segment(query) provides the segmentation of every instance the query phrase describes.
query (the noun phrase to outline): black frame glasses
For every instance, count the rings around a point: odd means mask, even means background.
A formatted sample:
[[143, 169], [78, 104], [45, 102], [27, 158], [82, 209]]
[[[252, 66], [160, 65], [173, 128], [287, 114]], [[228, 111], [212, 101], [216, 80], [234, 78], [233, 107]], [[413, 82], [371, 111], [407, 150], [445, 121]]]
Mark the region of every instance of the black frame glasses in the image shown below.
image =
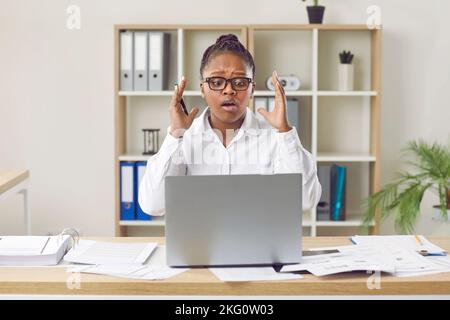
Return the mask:
[[[248, 88], [253, 82], [252, 78], [244, 77], [238, 77], [227, 79], [223, 77], [208, 77], [206, 78], [205, 78], [204, 82], [208, 83], [209, 88], [214, 91], [221, 91], [225, 89], [228, 83], [229, 81], [234, 91], [244, 91], [248, 89]], [[211, 82], [215, 80], [224, 80], [223, 84], [221, 85], [211, 86]], [[245, 88], [243, 87], [238, 87], [238, 81], [244, 81], [246, 85], [245, 84]]]

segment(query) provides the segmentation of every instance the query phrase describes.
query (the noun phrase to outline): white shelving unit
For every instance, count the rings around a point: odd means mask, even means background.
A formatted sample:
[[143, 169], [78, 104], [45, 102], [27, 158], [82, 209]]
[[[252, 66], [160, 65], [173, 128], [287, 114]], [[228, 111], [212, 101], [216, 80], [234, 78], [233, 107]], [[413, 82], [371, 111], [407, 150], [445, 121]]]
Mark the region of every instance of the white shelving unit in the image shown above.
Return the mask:
[[[364, 197], [380, 189], [379, 129], [381, 93], [380, 89], [381, 29], [370, 30], [364, 25], [162, 25], [115, 25], [116, 124], [116, 235], [128, 235], [131, 227], [164, 227], [164, 218], [159, 217], [151, 221], [120, 221], [119, 174], [119, 161], [146, 161], [150, 157], [139, 154], [142, 139], [140, 129], [144, 126], [160, 128], [162, 139], [169, 122], [167, 106], [173, 93], [170, 88], [166, 91], [119, 91], [119, 33], [123, 30], [157, 30], [171, 33], [172, 37], [171, 62], [169, 81], [175, 83], [185, 74], [188, 82], [184, 95], [188, 105], [203, 105], [198, 87], [200, 60], [204, 50], [223, 33], [235, 33], [256, 59], [256, 89], [253, 97], [272, 97], [275, 93], [264, 88], [265, 79], [275, 68], [279, 74], [293, 73], [302, 75], [302, 89], [298, 91], [286, 91], [286, 97], [299, 99], [303, 124], [300, 133], [301, 142], [314, 156], [318, 165], [329, 163], [342, 163], [349, 168], [347, 195], [351, 200]], [[326, 229], [328, 233], [335, 228], [354, 228], [360, 226], [360, 210], [356, 201], [347, 201], [351, 207], [346, 221], [317, 221], [316, 208], [304, 213], [303, 227], [309, 229], [311, 236], [320, 235], [320, 230]], [[355, 91], [337, 91], [337, 51], [352, 50], [355, 54]], [[378, 233], [380, 217], [378, 213], [371, 232]]]
[[[256, 67], [267, 65], [277, 70], [278, 74], [290, 74], [292, 69], [302, 76], [302, 91], [286, 92], [287, 97], [300, 97], [300, 107], [305, 109], [301, 116], [309, 118], [310, 122], [306, 130], [299, 132], [303, 145], [312, 153], [318, 164], [335, 163], [345, 164], [349, 168], [347, 200], [360, 191], [353, 193], [352, 189], [365, 189], [366, 194], [358, 194], [361, 200], [370, 193], [379, 190], [379, 122], [380, 98], [381, 30], [369, 30], [364, 25], [258, 25], [249, 27], [249, 49], [255, 59]], [[334, 142], [329, 136], [344, 137], [347, 129], [341, 127], [342, 133], [333, 128], [333, 120], [326, 120], [328, 111], [334, 113], [327, 118], [335, 116], [336, 123], [344, 118], [353, 121], [357, 112], [366, 118], [364, 122], [367, 126], [362, 139], [342, 148], [330, 148], [330, 146], [339, 145], [340, 141]], [[353, 227], [349, 234], [361, 225], [361, 209], [357, 202], [352, 199], [347, 204], [356, 207], [349, 210], [345, 221], [318, 221], [315, 207], [308, 213], [310, 220], [311, 236], [320, 235], [320, 230], [326, 228], [328, 233], [335, 228], [346, 228]], [[355, 53], [355, 91], [337, 91], [337, 72], [338, 52], [343, 50], [350, 50]], [[292, 57], [288, 60], [274, 51], [281, 47]], [[255, 96], [274, 96], [272, 91], [256, 91]], [[379, 215], [372, 224], [374, 233], [378, 233]], [[360, 188], [357, 184], [361, 179], [366, 181], [365, 187]], [[310, 68], [306, 66], [299, 61], [310, 61]], [[289, 38], [293, 42], [300, 39], [304, 44], [290, 43]], [[257, 83], [265, 83], [263, 78], [256, 78]], [[268, 68], [262, 67], [266, 74], [270, 74]], [[354, 132], [346, 135], [351, 139]], [[362, 129], [355, 125], [358, 133]], [[341, 112], [349, 112], [342, 117]], [[353, 148], [360, 144], [362, 148]], [[272, 43], [269, 49], [266, 44]], [[351, 127], [353, 123], [347, 123]]]

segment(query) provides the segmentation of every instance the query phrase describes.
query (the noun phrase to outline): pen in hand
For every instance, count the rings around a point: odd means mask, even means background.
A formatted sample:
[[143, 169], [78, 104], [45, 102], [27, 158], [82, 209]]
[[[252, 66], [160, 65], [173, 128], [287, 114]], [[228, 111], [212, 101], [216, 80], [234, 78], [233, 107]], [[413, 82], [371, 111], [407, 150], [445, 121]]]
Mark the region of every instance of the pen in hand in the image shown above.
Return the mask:
[[181, 98], [180, 102], [182, 106], [183, 110], [186, 115], [188, 115], [188, 112], [185, 104], [183, 98]]
[[[188, 115], [188, 112], [186, 106], [182, 97], [181, 98], [180, 103], [185, 114]], [[179, 84], [175, 83], [176, 90], [178, 90], [178, 85]]]

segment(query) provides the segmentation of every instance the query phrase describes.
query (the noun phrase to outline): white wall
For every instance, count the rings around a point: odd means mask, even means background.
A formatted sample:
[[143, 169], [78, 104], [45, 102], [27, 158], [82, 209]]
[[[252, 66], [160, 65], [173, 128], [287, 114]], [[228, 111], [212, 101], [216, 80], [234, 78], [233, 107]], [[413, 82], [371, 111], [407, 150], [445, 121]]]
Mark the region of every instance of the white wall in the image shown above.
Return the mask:
[[[304, 5], [300, 0], [260, 0], [256, 1], [228, 0], [216, 6], [209, 0], [173, 1], [140, 0], [128, 1], [94, 0], [41, 0], [0, 0], [0, 168], [28, 168], [31, 173], [31, 188], [32, 229], [34, 234], [56, 232], [67, 226], [78, 227], [84, 235], [112, 235], [114, 231], [113, 218], [114, 211], [113, 78], [113, 25], [122, 23], [189, 24], [307, 23]], [[382, 158], [382, 183], [387, 183], [402, 166], [399, 150], [411, 139], [421, 138], [446, 142], [450, 137], [448, 128], [450, 91], [449, 70], [450, 39], [448, 35], [450, 4], [447, 0], [420, 1], [416, 0], [351, 0], [323, 1], [326, 6], [325, 23], [366, 23], [366, 7], [373, 4], [381, 6], [384, 30], [383, 51], [383, 80], [381, 154]], [[0, 204], [0, 234], [23, 233], [21, 198], [17, 196]], [[429, 234], [449, 234], [450, 226], [436, 223], [431, 220], [431, 206], [438, 200], [434, 194], [427, 194], [423, 205], [423, 216], [417, 228], [418, 232]], [[71, 3], [81, 7], [81, 30], [70, 31], [66, 28], [67, 8]], [[384, 233], [393, 232], [392, 223], [388, 222], [381, 228]]]

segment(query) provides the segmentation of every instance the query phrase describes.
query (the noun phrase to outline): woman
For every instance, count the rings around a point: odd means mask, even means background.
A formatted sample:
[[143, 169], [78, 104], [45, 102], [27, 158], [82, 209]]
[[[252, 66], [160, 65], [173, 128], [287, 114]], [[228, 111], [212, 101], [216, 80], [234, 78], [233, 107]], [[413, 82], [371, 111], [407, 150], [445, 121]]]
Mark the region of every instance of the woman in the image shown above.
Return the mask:
[[199, 110], [196, 106], [186, 115], [180, 102], [186, 85], [186, 80], [183, 76], [178, 87], [176, 84], [169, 108], [170, 116], [170, 126], [166, 137], [158, 153], [148, 160], [146, 172], [139, 188], [139, 203], [143, 211], [151, 215], [164, 215], [164, 177], [175, 175], [265, 174], [290, 173], [303, 173], [303, 210], [316, 206], [321, 196], [321, 187], [317, 177], [316, 165], [311, 155], [301, 144], [296, 128], [290, 126], [286, 114], [286, 97], [275, 70], [272, 75], [272, 81], [275, 87], [275, 107], [270, 113], [263, 108], [257, 110], [264, 119], [256, 117], [251, 110], [247, 107], [254, 91], [255, 66], [252, 56], [233, 34], [220, 36], [216, 42], [206, 50], [201, 61], [200, 74], [201, 80], [200, 87], [202, 95], [208, 106], [199, 117], [195, 118]]

